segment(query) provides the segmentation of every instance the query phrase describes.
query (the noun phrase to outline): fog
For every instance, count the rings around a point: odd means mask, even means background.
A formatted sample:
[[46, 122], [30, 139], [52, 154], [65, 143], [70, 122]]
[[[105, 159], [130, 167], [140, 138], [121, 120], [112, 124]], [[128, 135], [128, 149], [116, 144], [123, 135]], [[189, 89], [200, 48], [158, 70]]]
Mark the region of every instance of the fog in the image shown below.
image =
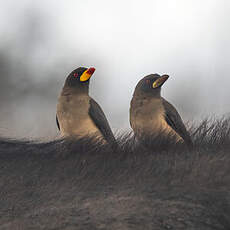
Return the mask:
[[26, 1], [0, 0], [0, 81], [0, 134], [5, 136], [35, 138], [50, 138], [58, 135], [55, 120], [57, 98], [68, 73], [79, 66], [93, 66], [97, 69], [91, 80], [90, 95], [96, 99], [102, 107], [111, 125], [114, 130], [129, 130], [129, 105], [135, 86], [140, 79], [149, 73], [169, 74], [170, 78], [162, 88], [162, 96], [172, 103], [178, 110], [185, 121], [192, 121], [201, 119], [207, 116], [222, 116], [230, 113], [230, 95], [228, 74], [230, 70], [229, 62], [230, 58], [229, 1], [225, 0], [186, 0], [175, 0], [109, 1], [102, 0], [94, 1], [90, 0], [66, 1]]

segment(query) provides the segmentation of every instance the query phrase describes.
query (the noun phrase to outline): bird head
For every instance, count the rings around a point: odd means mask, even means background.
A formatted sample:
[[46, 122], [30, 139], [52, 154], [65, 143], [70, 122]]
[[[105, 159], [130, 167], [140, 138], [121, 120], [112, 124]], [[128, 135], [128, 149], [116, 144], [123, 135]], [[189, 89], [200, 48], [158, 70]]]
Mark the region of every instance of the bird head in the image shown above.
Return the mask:
[[93, 74], [95, 70], [95, 68], [93, 67], [87, 68], [83, 67], [79, 67], [71, 72], [67, 78], [65, 84], [65, 86], [73, 88], [88, 88], [90, 79]]
[[154, 96], [160, 96], [161, 87], [169, 77], [168, 75], [163, 75], [161, 76], [157, 74], [151, 74], [146, 76], [138, 82], [137, 87], [136, 85], [135, 93], [147, 95]]

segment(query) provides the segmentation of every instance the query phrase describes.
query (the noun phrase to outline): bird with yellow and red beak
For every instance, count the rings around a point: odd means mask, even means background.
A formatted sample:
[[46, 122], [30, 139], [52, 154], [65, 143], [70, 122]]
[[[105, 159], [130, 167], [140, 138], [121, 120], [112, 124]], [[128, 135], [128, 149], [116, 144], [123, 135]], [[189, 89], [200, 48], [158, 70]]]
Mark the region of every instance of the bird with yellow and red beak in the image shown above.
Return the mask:
[[93, 67], [89, 68], [79, 67], [70, 73], [66, 80], [63, 88], [58, 100], [56, 120], [57, 125], [63, 137], [69, 137], [79, 138], [83, 137], [92, 136], [101, 137], [109, 143], [115, 143], [115, 139], [112, 131], [109, 124], [103, 111], [96, 101], [89, 96], [89, 83], [92, 76], [95, 70]]
[[157, 136], [160, 134], [173, 135], [177, 142], [184, 142], [191, 147], [192, 142], [189, 134], [179, 114], [173, 105], [171, 104], [162, 97], [161, 96], [161, 88], [164, 83], [168, 80], [169, 76], [167, 75], [150, 74], [139, 81], [136, 87], [131, 101], [130, 110], [130, 124], [134, 132], [135, 136], [139, 137], [146, 136]]

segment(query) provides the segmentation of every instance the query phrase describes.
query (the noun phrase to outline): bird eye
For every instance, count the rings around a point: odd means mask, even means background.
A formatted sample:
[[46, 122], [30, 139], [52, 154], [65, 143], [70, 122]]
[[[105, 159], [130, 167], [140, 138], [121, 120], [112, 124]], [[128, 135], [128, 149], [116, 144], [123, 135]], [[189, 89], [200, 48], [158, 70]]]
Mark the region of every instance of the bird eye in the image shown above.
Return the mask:
[[74, 77], [78, 77], [78, 74], [76, 73], [73, 74]]
[[150, 80], [148, 80], [150, 79], [146, 80], [146, 84], [150, 84]]

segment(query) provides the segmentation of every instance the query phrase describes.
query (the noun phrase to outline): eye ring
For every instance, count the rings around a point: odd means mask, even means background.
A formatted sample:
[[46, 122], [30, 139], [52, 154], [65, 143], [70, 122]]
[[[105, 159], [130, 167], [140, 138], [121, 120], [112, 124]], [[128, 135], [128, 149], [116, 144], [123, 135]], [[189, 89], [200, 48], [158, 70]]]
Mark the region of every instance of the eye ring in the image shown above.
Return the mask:
[[74, 77], [78, 77], [78, 74], [76, 73], [73, 74]]

